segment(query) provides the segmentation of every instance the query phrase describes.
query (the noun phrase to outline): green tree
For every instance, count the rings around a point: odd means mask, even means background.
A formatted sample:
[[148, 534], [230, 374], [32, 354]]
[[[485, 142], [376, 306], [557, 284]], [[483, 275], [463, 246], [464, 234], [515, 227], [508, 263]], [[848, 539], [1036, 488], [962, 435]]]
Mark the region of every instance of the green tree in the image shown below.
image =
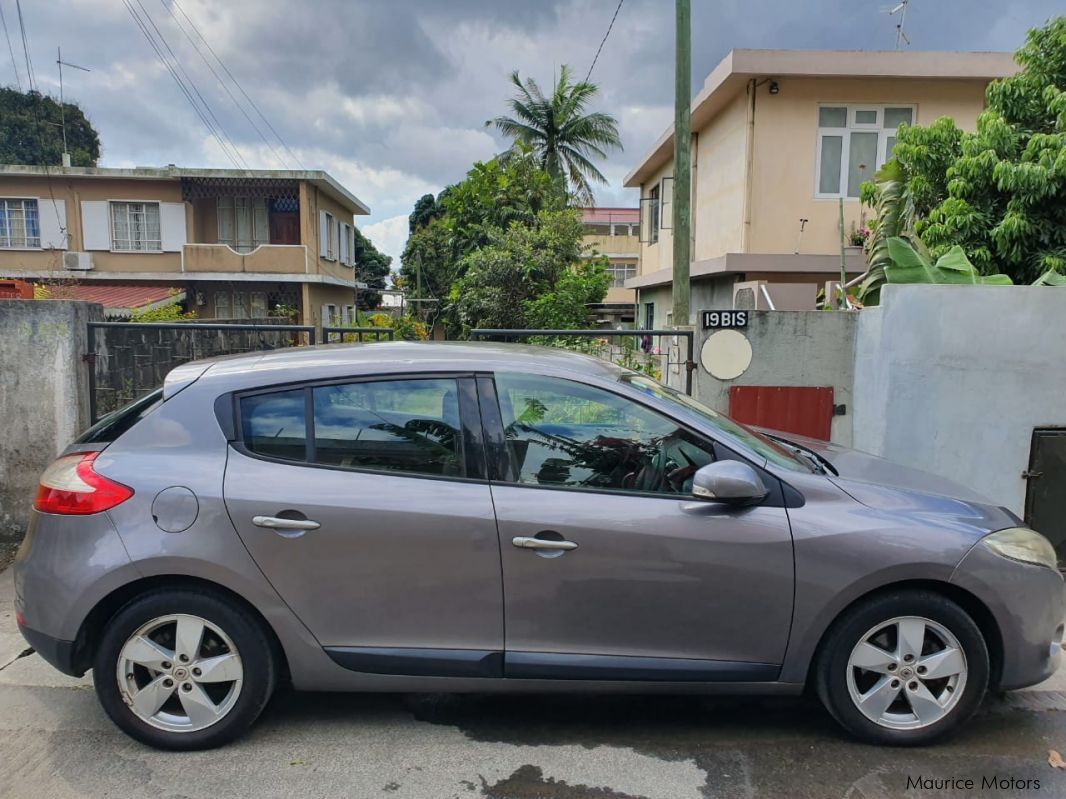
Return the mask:
[[23, 93], [11, 88], [0, 88], [0, 118], [3, 134], [0, 138], [0, 163], [9, 164], [58, 166], [62, 163], [63, 139], [60, 117], [65, 117], [67, 144], [73, 166], [95, 166], [100, 154], [99, 136], [79, 106], [73, 103], [64, 103], [61, 112], [60, 104], [51, 98], [32, 91]]
[[582, 226], [576, 209], [540, 211], [533, 224], [528, 226], [515, 222], [505, 229], [495, 228], [486, 245], [464, 257], [463, 275], [452, 287], [450, 299], [464, 330], [475, 327], [511, 328], [555, 327], [572, 328], [587, 326], [588, 313], [585, 304], [603, 301], [609, 284], [603, 257], [583, 261]]
[[[1016, 283], [1031, 283], [1047, 272], [1066, 273], [1066, 17], [1057, 17], [1042, 28], [1030, 30], [1025, 44], [1014, 56], [1022, 70], [1013, 76], [991, 83], [986, 92], [986, 109], [978, 118], [975, 133], [962, 132], [950, 119], [942, 118], [929, 127], [901, 127], [893, 154], [902, 186], [895, 211], [913, 219], [913, 234], [927, 247], [934, 262], [958, 244], [982, 275], [1005, 274]], [[879, 204], [882, 189], [867, 189], [866, 199]], [[886, 231], [889, 236], [908, 233], [892, 222]]]
[[430, 322], [439, 319], [445, 323], [451, 336], [461, 333], [461, 325], [450, 299], [452, 286], [465, 274], [467, 256], [490, 242], [493, 236], [515, 224], [528, 227], [534, 225], [539, 212], [566, 209], [566, 195], [539, 166], [531, 153], [519, 147], [511, 158], [476, 163], [461, 182], [448, 187], [435, 199], [432, 211], [426, 196], [419, 200], [411, 217], [412, 230], [401, 258], [401, 275], [412, 296], [417, 296], [417, 286], [421, 284], [421, 297], [437, 301], [426, 306]]
[[598, 92], [598, 86], [588, 81], [572, 82], [570, 68], [563, 64], [550, 97], [546, 97], [535, 80], [530, 77], [523, 82], [517, 70], [511, 74], [511, 80], [518, 92], [508, 103], [514, 116], [498, 116], [486, 123], [532, 150], [541, 166], [554, 180], [568, 185], [579, 203], [589, 205], [593, 203], [592, 183], [607, 184], [606, 180], [592, 159], [606, 159], [609, 150], [622, 150], [616, 118], [601, 111], [586, 113], [586, 108]]
[[378, 307], [381, 302], [381, 293], [373, 289], [386, 289], [386, 280], [390, 273], [391, 257], [380, 252], [359, 230], [355, 228], [353, 254], [357, 279], [367, 284], [370, 289], [359, 292], [359, 309], [372, 309]]

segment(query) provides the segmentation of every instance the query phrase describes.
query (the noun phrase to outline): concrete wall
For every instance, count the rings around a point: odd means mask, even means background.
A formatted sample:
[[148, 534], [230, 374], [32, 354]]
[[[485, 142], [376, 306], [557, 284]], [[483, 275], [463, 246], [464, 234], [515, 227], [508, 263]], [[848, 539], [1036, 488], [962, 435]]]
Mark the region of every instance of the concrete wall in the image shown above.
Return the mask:
[[88, 372], [80, 357], [87, 351], [86, 322], [103, 319], [103, 307], [95, 304], [63, 301], [2, 300], [0, 305], [0, 417], [4, 424], [4, 433], [0, 438], [0, 539], [17, 539], [24, 533], [40, 473], [55, 456], [88, 425]]
[[948, 477], [982, 493], [1023, 515], [1026, 485], [1020, 474], [1027, 468], [1033, 428], [1066, 426], [1066, 368], [1063, 345], [1066, 340], [1066, 291], [1039, 287], [889, 286], [882, 290], [882, 307], [861, 311], [856, 352], [855, 447]]
[[[753, 348], [751, 364], [744, 373], [732, 380], [717, 380], [700, 364], [696, 372], [695, 395], [700, 401], [721, 412], [729, 411], [729, 391], [732, 386], [766, 386], [833, 387], [835, 405], [846, 405], [847, 411], [843, 416], [833, 416], [831, 440], [845, 446], [852, 445], [854, 355], [859, 315], [854, 313], [811, 311], [756, 311], [749, 313], [748, 326], [741, 330]], [[711, 332], [697, 329], [697, 363], [704, 343]]]
[[705, 127], [696, 133], [693, 182], [694, 188], [694, 234], [693, 261], [717, 257], [730, 252], [745, 252], [744, 229], [748, 164], [748, 98], [742, 93], [736, 97]]

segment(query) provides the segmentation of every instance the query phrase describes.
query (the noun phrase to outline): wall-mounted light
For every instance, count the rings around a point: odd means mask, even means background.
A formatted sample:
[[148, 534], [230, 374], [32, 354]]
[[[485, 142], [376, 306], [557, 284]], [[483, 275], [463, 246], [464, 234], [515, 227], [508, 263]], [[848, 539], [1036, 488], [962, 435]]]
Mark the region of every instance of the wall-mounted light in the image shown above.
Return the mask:
[[768, 88], [769, 94], [774, 95], [778, 94], [780, 90], [779, 85], [776, 81], [771, 81]]

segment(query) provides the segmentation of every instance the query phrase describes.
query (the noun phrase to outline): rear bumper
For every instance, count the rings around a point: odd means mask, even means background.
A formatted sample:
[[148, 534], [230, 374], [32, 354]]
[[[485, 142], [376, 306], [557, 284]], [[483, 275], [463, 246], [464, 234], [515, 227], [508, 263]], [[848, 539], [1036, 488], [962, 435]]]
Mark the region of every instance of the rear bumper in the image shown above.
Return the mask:
[[1060, 665], [1063, 653], [1064, 616], [1066, 612], [1066, 590], [1062, 576], [1058, 572], [1044, 567], [1016, 562], [997, 555], [978, 543], [966, 556], [957, 567], [950, 581], [978, 597], [992, 613], [1000, 634], [1002, 646], [1002, 667], [995, 688], [1010, 690], [1026, 687], [1044, 681], [1052, 675]]
[[70, 676], [79, 677], [83, 675], [86, 670], [75, 665], [75, 642], [58, 639], [27, 627], [19, 625], [20, 632], [29, 645], [48, 663], [63, 673]]

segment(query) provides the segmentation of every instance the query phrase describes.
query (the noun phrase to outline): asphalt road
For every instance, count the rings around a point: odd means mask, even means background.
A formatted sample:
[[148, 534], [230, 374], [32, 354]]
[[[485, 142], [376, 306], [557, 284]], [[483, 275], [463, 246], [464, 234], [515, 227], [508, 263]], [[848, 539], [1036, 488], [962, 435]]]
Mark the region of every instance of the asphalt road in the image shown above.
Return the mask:
[[[0, 574], [0, 797], [43, 799], [85, 797], [176, 799], [224, 799], [228, 797], [334, 797], [544, 799], [683, 799], [703, 797], [789, 797], [875, 799], [894, 797], [1066, 797], [1066, 772], [1047, 765], [1048, 750], [1066, 751], [1066, 678], [1003, 698], [993, 697], [963, 733], [946, 744], [927, 749], [878, 749], [849, 741], [815, 702], [804, 700], [728, 700], [676, 697], [378, 696], [279, 693], [248, 737], [222, 750], [188, 754], [160, 753], [133, 742], [113, 728], [98, 706], [89, 681], [63, 677], [34, 655], [18, 657], [27, 648], [14, 631], [10, 574]], [[955, 779], [951, 789], [914, 781]]]

